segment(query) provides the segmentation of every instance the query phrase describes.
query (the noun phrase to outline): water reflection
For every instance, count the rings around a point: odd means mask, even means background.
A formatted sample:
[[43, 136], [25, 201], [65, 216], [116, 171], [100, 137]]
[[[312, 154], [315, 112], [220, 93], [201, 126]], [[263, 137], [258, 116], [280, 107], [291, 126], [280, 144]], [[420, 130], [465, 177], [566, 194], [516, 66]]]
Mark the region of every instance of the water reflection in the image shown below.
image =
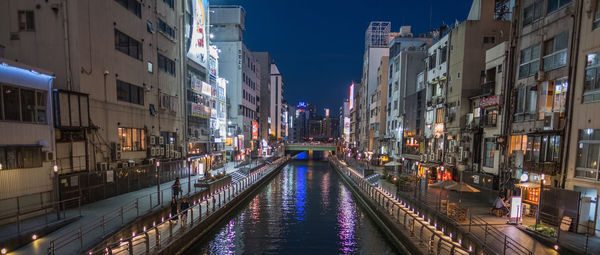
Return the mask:
[[241, 209], [225, 222], [220, 225], [204, 239], [192, 245], [186, 254], [392, 254], [391, 248], [370, 220], [355, 203], [350, 192], [342, 183], [338, 176], [326, 162], [306, 161], [296, 161], [289, 165]]

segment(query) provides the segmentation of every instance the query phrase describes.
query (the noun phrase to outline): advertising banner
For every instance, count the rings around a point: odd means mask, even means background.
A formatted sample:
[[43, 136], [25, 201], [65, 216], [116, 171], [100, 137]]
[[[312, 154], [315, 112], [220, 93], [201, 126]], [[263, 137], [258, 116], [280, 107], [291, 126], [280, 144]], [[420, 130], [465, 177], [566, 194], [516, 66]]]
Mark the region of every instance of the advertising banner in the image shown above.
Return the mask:
[[258, 140], [258, 123], [254, 121], [252, 123], [252, 140]]
[[191, 89], [196, 92], [201, 93], [202, 91], [202, 81], [199, 79], [194, 75], [192, 75], [191, 78]]
[[354, 83], [352, 83], [350, 87], [349, 96], [349, 108], [351, 111], [354, 107]]
[[202, 86], [201, 93], [207, 96], [212, 96], [212, 86], [209, 84], [203, 81], [202, 82]]
[[187, 53], [187, 57], [202, 65], [206, 67], [207, 65], [208, 48], [207, 41], [207, 32], [208, 10], [208, 0], [192, 0], [192, 17], [191, 24], [187, 24], [190, 26], [190, 30], [187, 35], [190, 39], [190, 43], [189, 48]]

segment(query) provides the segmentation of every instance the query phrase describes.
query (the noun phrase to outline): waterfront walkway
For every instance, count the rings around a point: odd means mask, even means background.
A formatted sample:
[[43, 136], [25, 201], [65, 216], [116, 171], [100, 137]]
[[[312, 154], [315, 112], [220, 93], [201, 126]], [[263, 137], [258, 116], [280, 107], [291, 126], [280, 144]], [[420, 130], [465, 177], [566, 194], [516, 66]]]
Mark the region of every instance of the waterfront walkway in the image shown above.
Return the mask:
[[[548, 243], [544, 244], [521, 229], [529, 225], [535, 224], [535, 218], [525, 216], [522, 220], [522, 225], [516, 225], [508, 224], [506, 217], [499, 217], [488, 214], [495, 198], [495, 193], [486, 192], [476, 193], [470, 193], [464, 192], [460, 195], [458, 192], [437, 188], [428, 187], [427, 185], [421, 185], [418, 190], [416, 199], [414, 191], [406, 192], [401, 191], [397, 193], [397, 186], [383, 179], [379, 179], [379, 185], [391, 194], [397, 194], [401, 197], [415, 199], [420, 203], [422, 203], [431, 208], [438, 209], [440, 206], [440, 200], [445, 199], [452, 203], [456, 203], [460, 200], [461, 207], [468, 208], [469, 214], [481, 220], [514, 240], [535, 254], [559, 254], [554, 249], [553, 244]], [[580, 254], [584, 254], [587, 248], [587, 254], [597, 254], [600, 250], [600, 238], [566, 231], [560, 231], [559, 247], [563, 247], [573, 252]], [[352, 162], [353, 167], [358, 169], [365, 170], [365, 165], [356, 162]], [[378, 167], [370, 166], [368, 167], [383, 176], [385, 171]], [[481, 234], [480, 239], [484, 240], [485, 236], [484, 232], [471, 231], [475, 234]], [[467, 222], [461, 225], [469, 226], [468, 218]]]
[[[90, 229], [90, 225], [98, 228], [102, 225], [102, 236], [108, 236], [139, 217], [169, 206], [171, 195], [171, 186], [175, 181], [160, 183], [162, 200], [160, 206], [157, 201], [157, 187], [153, 186], [112, 197], [81, 206], [80, 210], [78, 209], [66, 210], [65, 215], [76, 218], [81, 214], [80, 218], [44, 236], [40, 236], [34, 241], [14, 251], [8, 250], [8, 254], [46, 254], [52, 241], [58, 246], [58, 254], [75, 254], [83, 247], [89, 247], [100, 241], [101, 236], [96, 237], [86, 236], [87, 232], [92, 232], [98, 229]], [[191, 177], [191, 194], [188, 188], [188, 177], [180, 179], [183, 196], [194, 195], [201, 190], [194, 187], [194, 183], [204, 176], [199, 175]], [[214, 173], [224, 171], [231, 173], [241, 168], [253, 166], [258, 163], [242, 164], [238, 162], [228, 162], [223, 167], [210, 171]], [[16, 227], [11, 224], [0, 226], [0, 231], [6, 239], [16, 235]], [[43, 216], [22, 221], [25, 226], [43, 225], [46, 219]], [[83, 238], [79, 239], [80, 231]]]

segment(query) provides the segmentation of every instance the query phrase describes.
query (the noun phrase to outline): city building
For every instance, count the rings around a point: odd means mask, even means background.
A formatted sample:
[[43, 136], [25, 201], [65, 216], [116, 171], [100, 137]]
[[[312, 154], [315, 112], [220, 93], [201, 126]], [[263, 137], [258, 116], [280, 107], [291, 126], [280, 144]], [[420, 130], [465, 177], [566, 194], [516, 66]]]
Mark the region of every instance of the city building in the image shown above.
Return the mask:
[[[600, 43], [600, 1], [596, 0], [587, 5], [579, 6], [583, 11], [580, 16], [580, 21], [572, 31], [578, 35], [578, 45], [574, 45], [573, 58], [569, 64], [575, 68], [571, 74], [575, 77], [570, 80], [571, 87], [563, 83], [563, 89], [567, 86], [567, 90], [571, 89], [565, 106], [571, 115], [568, 124], [569, 131], [565, 137], [566, 141], [564, 157], [566, 164], [563, 175], [564, 183], [564, 188], [580, 192], [582, 207], [579, 217], [582, 225], [591, 225], [591, 228], [596, 229], [595, 233], [589, 233], [598, 235], [600, 227], [600, 209], [598, 205], [598, 195], [600, 191], [600, 177], [598, 173], [598, 160], [600, 156], [600, 112], [598, 111], [600, 104]], [[559, 91], [556, 86], [561, 84], [554, 81], [555, 93]], [[565, 99], [555, 97], [554, 102]]]
[[[163, 175], [162, 171], [181, 169], [184, 165], [182, 158], [186, 153], [185, 139], [186, 135], [183, 80], [185, 76], [183, 65], [184, 53], [183, 44], [177, 42], [183, 41], [183, 29], [174, 29], [181, 26], [184, 8], [181, 1], [157, 1], [153, 8], [143, 8], [141, 2], [108, 0], [96, 1], [65, 1], [61, 3], [28, 0], [24, 1], [3, 1], [0, 5], [0, 31], [5, 31], [0, 37], [0, 44], [4, 46], [4, 58], [48, 70], [55, 77], [53, 86], [55, 141], [55, 156], [59, 179], [60, 200], [78, 197], [85, 203], [148, 186], [150, 182], [118, 185], [133, 179], [152, 180], [156, 178], [154, 172], [135, 170], [140, 169], [154, 169], [153, 161], [161, 161], [161, 180], [166, 181], [174, 175]], [[199, 25], [206, 24], [207, 13], [206, 6], [194, 6], [195, 10], [205, 14], [196, 16]]]
[[[413, 37], [410, 26], [403, 26], [399, 35], [394, 38], [390, 44], [389, 78], [386, 89], [388, 90], [386, 99], [387, 107], [386, 111], [387, 117], [385, 127], [386, 154], [396, 160], [403, 158], [403, 137], [407, 125], [416, 125], [405, 119], [408, 110], [413, 112], [415, 104], [408, 104], [406, 100], [409, 91], [413, 92], [417, 92], [417, 75], [425, 70], [424, 60], [427, 56], [427, 47], [432, 45], [432, 39], [422, 35], [418, 37]], [[423, 143], [422, 138], [414, 137], [412, 138], [417, 139], [419, 143]], [[419, 126], [425, 126], [422, 121]], [[416, 132], [416, 128], [409, 132]], [[414, 160], [420, 160], [420, 158], [414, 158]], [[412, 159], [411, 155], [407, 157]]]
[[261, 142], [261, 145], [269, 141], [269, 130], [271, 126], [271, 117], [270, 113], [271, 107], [271, 99], [270, 101], [271, 93], [271, 64], [273, 60], [268, 52], [254, 52], [254, 55], [258, 62], [260, 66], [260, 83], [261, 81], [260, 89], [260, 93], [259, 100], [260, 104], [259, 115], [259, 138]]
[[260, 78], [260, 64], [249, 49], [243, 44], [243, 30], [245, 30], [245, 10], [240, 6], [224, 6], [214, 5], [210, 7], [211, 13], [211, 33], [213, 37], [212, 41], [220, 51], [219, 60], [220, 67], [219, 75], [227, 81], [227, 135], [226, 144], [229, 156], [233, 152], [233, 158], [237, 160], [242, 159], [257, 147], [259, 129], [258, 125], [260, 105], [259, 101], [261, 83]]
[[271, 121], [269, 130], [270, 140], [275, 141], [282, 141], [285, 137], [285, 118], [283, 115], [285, 111], [283, 101], [284, 103], [283, 95], [284, 83], [283, 78], [276, 64], [272, 63], [270, 66], [270, 71], [271, 73], [270, 78], [271, 82], [270, 101], [271, 102], [270, 109], [270, 117]]
[[4, 134], [0, 138], [0, 198], [3, 202], [3, 211], [9, 212], [18, 211], [20, 205], [27, 205], [31, 208], [43, 208], [45, 204], [50, 204], [58, 198], [54, 188], [58, 183], [57, 172], [54, 172], [55, 160], [55, 137], [52, 93], [53, 79], [49, 72], [0, 58], [0, 133]]
[[372, 21], [365, 32], [365, 49], [363, 57], [362, 79], [360, 89], [357, 105], [359, 109], [357, 117], [365, 121], [358, 121], [359, 129], [357, 144], [361, 150], [369, 151], [369, 130], [372, 123], [370, 115], [371, 111], [371, 97], [378, 85], [377, 75], [382, 57], [388, 56], [389, 52], [388, 44], [391, 38], [391, 22]]
[[377, 73], [377, 86], [373, 94], [370, 95], [369, 119], [368, 146], [368, 151], [374, 152], [376, 154], [382, 154], [386, 153], [383, 141], [386, 129], [386, 110], [388, 94], [388, 82], [389, 56], [382, 56]]

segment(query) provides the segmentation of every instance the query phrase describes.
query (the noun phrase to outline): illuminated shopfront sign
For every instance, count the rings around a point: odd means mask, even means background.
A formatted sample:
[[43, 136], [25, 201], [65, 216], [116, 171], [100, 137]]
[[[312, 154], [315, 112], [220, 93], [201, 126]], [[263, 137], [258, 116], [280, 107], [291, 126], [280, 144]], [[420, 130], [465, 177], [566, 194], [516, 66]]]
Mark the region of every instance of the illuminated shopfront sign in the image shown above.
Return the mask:
[[352, 110], [353, 110], [354, 106], [354, 84], [353, 82], [350, 86], [349, 97], [349, 109]]
[[258, 123], [254, 121], [252, 123], [252, 140], [258, 140]]

